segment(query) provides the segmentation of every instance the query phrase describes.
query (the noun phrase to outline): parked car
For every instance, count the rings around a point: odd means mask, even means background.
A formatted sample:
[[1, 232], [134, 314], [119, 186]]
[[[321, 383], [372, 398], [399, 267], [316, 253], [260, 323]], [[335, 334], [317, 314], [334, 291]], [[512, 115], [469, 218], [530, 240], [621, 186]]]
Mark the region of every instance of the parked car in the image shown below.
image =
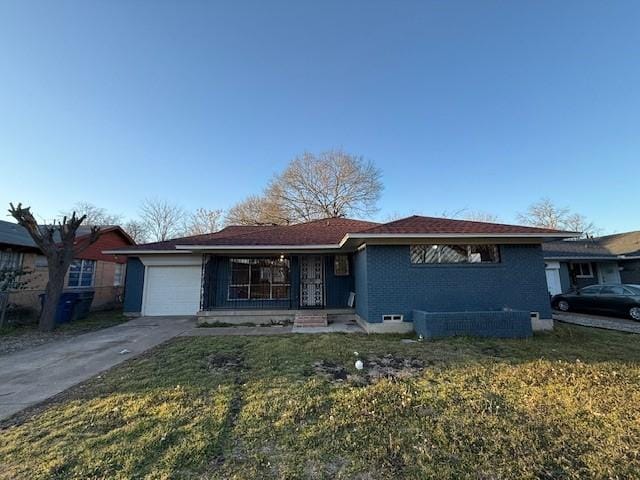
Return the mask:
[[617, 314], [631, 317], [633, 320], [640, 321], [640, 285], [622, 284], [615, 285], [593, 285], [582, 288], [573, 292], [553, 296], [551, 301], [552, 307], [564, 312], [569, 311], [578, 311], [611, 314]]

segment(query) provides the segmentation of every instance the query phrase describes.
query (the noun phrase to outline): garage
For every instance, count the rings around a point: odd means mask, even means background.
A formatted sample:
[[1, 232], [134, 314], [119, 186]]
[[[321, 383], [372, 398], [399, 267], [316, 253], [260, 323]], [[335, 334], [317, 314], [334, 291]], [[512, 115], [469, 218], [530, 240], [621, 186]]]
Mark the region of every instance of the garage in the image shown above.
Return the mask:
[[142, 315], [150, 316], [177, 315], [194, 315], [199, 311], [200, 305], [201, 265], [158, 265], [154, 266], [146, 265], [145, 277], [144, 296]]

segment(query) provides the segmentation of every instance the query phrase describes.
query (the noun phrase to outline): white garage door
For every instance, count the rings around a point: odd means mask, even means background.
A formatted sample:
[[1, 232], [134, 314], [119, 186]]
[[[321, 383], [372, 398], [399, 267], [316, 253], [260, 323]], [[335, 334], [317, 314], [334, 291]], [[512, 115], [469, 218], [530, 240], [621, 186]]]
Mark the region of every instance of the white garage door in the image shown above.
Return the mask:
[[170, 315], [194, 315], [199, 311], [200, 303], [201, 266], [150, 266], [146, 268], [145, 299], [143, 314], [151, 316]]

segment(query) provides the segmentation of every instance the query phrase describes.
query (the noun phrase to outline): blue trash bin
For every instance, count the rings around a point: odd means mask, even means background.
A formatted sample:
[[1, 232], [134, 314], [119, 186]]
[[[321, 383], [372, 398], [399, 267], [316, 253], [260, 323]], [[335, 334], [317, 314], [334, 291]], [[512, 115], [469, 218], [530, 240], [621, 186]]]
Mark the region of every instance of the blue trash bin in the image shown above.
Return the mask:
[[[75, 306], [78, 301], [78, 293], [74, 292], [65, 292], [61, 294], [56, 310], [55, 319], [55, 324], [60, 324], [69, 322], [72, 318]], [[43, 308], [46, 294], [40, 294], [41, 308]]]

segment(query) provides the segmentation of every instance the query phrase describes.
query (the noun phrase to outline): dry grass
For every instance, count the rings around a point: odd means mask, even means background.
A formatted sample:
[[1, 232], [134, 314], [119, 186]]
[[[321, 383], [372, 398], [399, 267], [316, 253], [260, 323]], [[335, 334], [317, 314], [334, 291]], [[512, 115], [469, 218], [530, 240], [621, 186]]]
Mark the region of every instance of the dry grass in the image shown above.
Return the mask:
[[[404, 345], [397, 336], [293, 335], [266, 337], [212, 337], [180, 338], [85, 384], [25, 420], [15, 422], [0, 433], [0, 478], [210, 478], [214, 479], [291, 478], [473, 478], [640, 478], [640, 343], [637, 336], [561, 325], [556, 332], [521, 341], [456, 339]], [[319, 374], [313, 365], [323, 361], [343, 367], [350, 377], [356, 375], [354, 350], [365, 358], [418, 359], [425, 367], [410, 375], [382, 377], [363, 384]]]

